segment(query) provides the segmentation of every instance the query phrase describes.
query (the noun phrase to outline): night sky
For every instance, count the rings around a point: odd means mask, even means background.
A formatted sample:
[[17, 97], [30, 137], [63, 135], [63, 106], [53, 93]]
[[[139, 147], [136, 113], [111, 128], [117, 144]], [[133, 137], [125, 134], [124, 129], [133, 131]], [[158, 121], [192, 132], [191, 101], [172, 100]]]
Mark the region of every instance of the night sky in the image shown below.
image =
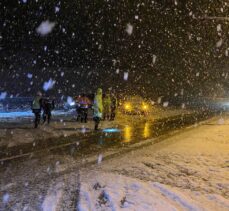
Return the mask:
[[[105, 90], [111, 88], [119, 92], [135, 93], [150, 97], [187, 95], [192, 96], [229, 96], [229, 90], [228, 74], [229, 70], [229, 44], [228, 40], [229, 34], [229, 2], [213, 0], [156, 0], [152, 1], [126, 0], [67, 0], [63, 1], [45, 0], [1, 0], [0, 5], [1, 10], [0, 33], [0, 92], [22, 96], [32, 96], [38, 90], [42, 90], [43, 84], [51, 79], [56, 82], [51, 92], [57, 95], [74, 95], [83, 92], [94, 92], [97, 87], [101, 87]], [[47, 21], [54, 24], [53, 28], [49, 34], [42, 35], [37, 30], [41, 23]]]

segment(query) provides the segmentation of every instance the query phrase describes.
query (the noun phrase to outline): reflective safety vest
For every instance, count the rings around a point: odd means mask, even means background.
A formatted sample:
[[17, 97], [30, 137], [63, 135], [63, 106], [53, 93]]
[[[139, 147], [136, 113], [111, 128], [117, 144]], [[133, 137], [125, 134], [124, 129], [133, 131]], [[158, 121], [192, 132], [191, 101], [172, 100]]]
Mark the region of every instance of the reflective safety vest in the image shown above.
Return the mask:
[[40, 103], [41, 97], [37, 96], [38, 97], [35, 97], [32, 103], [32, 109], [41, 109], [41, 107]]

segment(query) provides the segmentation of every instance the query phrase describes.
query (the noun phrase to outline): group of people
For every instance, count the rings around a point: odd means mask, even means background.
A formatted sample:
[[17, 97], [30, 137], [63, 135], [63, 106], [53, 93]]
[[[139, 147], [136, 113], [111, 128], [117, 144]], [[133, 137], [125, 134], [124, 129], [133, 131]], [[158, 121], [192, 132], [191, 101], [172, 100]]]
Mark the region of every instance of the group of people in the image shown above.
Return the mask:
[[[98, 131], [99, 124], [101, 120], [108, 120], [112, 121], [115, 119], [116, 113], [117, 103], [117, 99], [114, 94], [109, 93], [103, 94], [102, 89], [98, 88], [94, 97], [93, 103], [84, 93], [79, 96], [75, 98], [76, 104], [77, 120], [79, 120], [82, 122], [87, 123], [88, 117], [88, 109], [91, 108], [93, 109], [93, 119], [95, 123], [95, 125], [94, 129]], [[48, 97], [42, 97], [42, 93], [38, 92], [32, 103], [32, 110], [34, 114], [35, 117], [34, 122], [34, 127], [37, 128], [40, 123], [41, 115], [42, 109], [43, 111], [43, 115], [42, 113], [43, 123], [45, 123], [47, 119], [48, 124], [50, 123], [52, 110], [55, 108], [55, 104], [54, 100]]]
[[34, 123], [34, 127], [37, 128], [40, 123], [41, 117], [41, 113], [43, 110], [42, 118], [43, 116], [43, 124], [47, 121], [49, 125], [51, 118], [51, 113], [54, 108], [55, 108], [55, 104], [54, 99], [52, 99], [49, 97], [43, 97], [41, 92], [38, 92], [32, 103], [32, 112], [33, 112], [35, 116]]
[[114, 94], [106, 93], [108, 94], [103, 94], [101, 88], [98, 88], [94, 98], [94, 99], [93, 103], [85, 94], [81, 94], [80, 96], [76, 97], [76, 104], [77, 120], [79, 120], [82, 122], [87, 122], [88, 114], [88, 109], [91, 108], [93, 109], [93, 119], [95, 123], [95, 130], [98, 130], [98, 127], [101, 120], [108, 120], [112, 121], [115, 119], [117, 104], [117, 99]]

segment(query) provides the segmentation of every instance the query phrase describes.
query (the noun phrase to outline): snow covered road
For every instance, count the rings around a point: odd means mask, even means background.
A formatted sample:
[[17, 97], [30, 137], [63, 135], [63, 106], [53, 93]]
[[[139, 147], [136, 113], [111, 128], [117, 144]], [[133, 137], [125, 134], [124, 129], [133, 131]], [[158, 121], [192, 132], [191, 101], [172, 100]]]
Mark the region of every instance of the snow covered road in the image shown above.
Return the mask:
[[[148, 141], [140, 143], [138, 149], [134, 146], [124, 153], [117, 153], [113, 156], [109, 156], [113, 151], [102, 154], [98, 154], [91, 157], [85, 157], [80, 160], [77, 160], [69, 154], [69, 156], [54, 153], [47, 157], [40, 159], [32, 157], [24, 162], [20, 162], [12, 169], [13, 165], [4, 166], [0, 172], [1, 193], [0, 210], [43, 210], [47, 211], [52, 210], [91, 210], [95, 211], [120, 210], [138, 211], [145, 210], [205, 210], [220, 211], [229, 209], [229, 132], [228, 128], [229, 122], [229, 116], [223, 116], [183, 130], [167, 137], [161, 142], [157, 143]], [[90, 161], [90, 165], [86, 163]]]
[[134, 151], [128, 154], [122, 155], [118, 158], [105, 161], [99, 165], [95, 165], [93, 170], [83, 172], [80, 177], [84, 178], [81, 186], [82, 188], [80, 196], [79, 210], [213, 210], [229, 210], [229, 132], [228, 127], [229, 123], [229, 119], [218, 118], [220, 119], [205, 124], [195, 128], [189, 129], [184, 132], [168, 138], [163, 142]]

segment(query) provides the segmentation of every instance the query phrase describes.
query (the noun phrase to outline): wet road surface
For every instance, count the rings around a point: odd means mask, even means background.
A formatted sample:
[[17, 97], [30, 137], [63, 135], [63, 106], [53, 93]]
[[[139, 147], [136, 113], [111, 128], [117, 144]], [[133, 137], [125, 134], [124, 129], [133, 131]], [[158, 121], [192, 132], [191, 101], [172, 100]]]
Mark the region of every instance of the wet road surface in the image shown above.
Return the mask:
[[125, 125], [118, 125], [117, 127], [109, 128], [105, 128], [98, 131], [92, 131], [86, 128], [82, 129], [78, 129], [77, 135], [73, 135], [66, 137], [52, 138], [41, 140], [37, 140], [32, 143], [25, 144], [21, 146], [9, 147], [11, 148], [3, 147], [0, 150], [0, 161], [3, 166], [9, 162], [13, 162], [13, 160], [24, 159], [35, 157], [43, 157], [46, 155], [50, 155], [50, 153], [58, 153], [62, 155], [68, 155], [75, 156], [79, 154], [93, 154], [99, 150], [116, 147], [123, 147], [148, 139], [154, 138], [159, 136], [165, 134], [170, 131], [179, 129], [183, 127], [197, 123], [199, 121], [207, 119], [213, 115], [213, 113], [205, 112], [200, 112], [200, 113], [181, 115], [173, 117], [165, 118], [154, 121], [139, 120], [135, 122], [132, 121]]
[[[197, 114], [179, 116], [171, 118], [167, 118], [149, 122], [145, 121], [138, 121], [114, 128], [106, 128], [98, 132], [84, 131], [80, 134], [67, 137], [55, 138], [23, 146], [13, 148], [7, 151], [2, 151], [1, 156], [0, 181], [1, 186], [0, 195], [0, 199], [7, 199], [7, 203], [0, 202], [0, 210], [27, 210], [40, 210], [44, 199], [48, 197], [50, 191], [55, 192], [53, 189], [57, 184], [63, 184], [65, 189], [66, 205], [67, 209], [61, 210], [75, 210], [77, 202], [77, 197], [79, 190], [79, 181], [80, 169], [87, 168], [92, 164], [97, 163], [101, 155], [106, 159], [112, 158], [112, 156], [119, 156], [119, 153], [125, 153], [134, 149], [129, 147], [148, 139], [156, 138], [183, 127], [194, 124], [199, 121], [207, 119], [213, 114], [205, 113], [195, 113]], [[73, 180], [70, 178], [77, 178]]]

